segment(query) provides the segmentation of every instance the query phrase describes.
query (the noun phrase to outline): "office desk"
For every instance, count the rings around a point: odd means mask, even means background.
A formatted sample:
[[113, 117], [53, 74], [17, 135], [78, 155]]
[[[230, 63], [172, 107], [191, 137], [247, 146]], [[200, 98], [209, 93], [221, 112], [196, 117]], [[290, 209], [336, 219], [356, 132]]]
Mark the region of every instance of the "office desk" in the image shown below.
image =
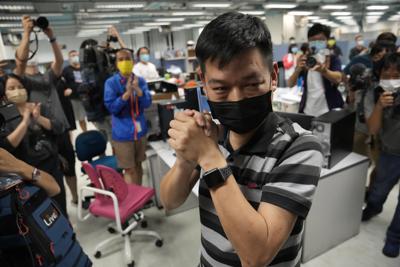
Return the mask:
[[[149, 142], [151, 149], [146, 151], [147, 161], [150, 181], [152, 185], [155, 190], [155, 201], [158, 208], [162, 208], [162, 204], [160, 198], [160, 186], [161, 180], [168, 170], [172, 167], [175, 162], [176, 158], [173, 151], [166, 142], [162, 141], [157, 141], [153, 142]], [[198, 200], [196, 195], [192, 192], [189, 196], [187, 200], [178, 208], [171, 211], [166, 211], [166, 215], [171, 215], [188, 210], [194, 208], [198, 206]]]
[[369, 160], [365, 157], [355, 153], [351, 153], [331, 169], [323, 169], [316, 192], [314, 196], [312, 207], [305, 222], [305, 229], [303, 241], [303, 246], [302, 263], [306, 262], [340, 244], [358, 234], [360, 229], [362, 211]]
[[[355, 153], [351, 153], [331, 169], [322, 169], [321, 176], [314, 198], [312, 207], [305, 223], [305, 229], [303, 243], [303, 249], [302, 262], [306, 262], [311, 259], [323, 253], [349, 239], [359, 233], [368, 165], [368, 159]], [[174, 151], [164, 141], [149, 142], [152, 149], [147, 152], [150, 176], [152, 182], [156, 192], [156, 202], [158, 207], [162, 207], [159, 196], [160, 188], [160, 183], [163, 176], [173, 165], [175, 161]], [[196, 185], [184, 205], [166, 215], [174, 214], [198, 206], [197, 196], [198, 194], [198, 185]]]

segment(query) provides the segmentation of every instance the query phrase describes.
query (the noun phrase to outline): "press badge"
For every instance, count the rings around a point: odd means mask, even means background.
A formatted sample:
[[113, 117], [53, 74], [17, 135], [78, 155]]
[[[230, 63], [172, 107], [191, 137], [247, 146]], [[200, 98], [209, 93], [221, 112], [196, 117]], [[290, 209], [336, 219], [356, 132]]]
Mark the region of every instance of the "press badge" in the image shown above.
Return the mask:
[[137, 133], [141, 132], [142, 130], [141, 123], [139, 121], [135, 121], [135, 128]]

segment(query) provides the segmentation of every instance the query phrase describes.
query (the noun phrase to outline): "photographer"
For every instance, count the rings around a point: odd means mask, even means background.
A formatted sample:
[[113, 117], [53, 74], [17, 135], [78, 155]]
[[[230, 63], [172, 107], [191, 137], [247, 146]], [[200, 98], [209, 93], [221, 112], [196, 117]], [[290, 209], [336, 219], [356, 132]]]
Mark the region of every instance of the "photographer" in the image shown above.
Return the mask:
[[329, 54], [327, 47], [327, 41], [330, 35], [330, 27], [317, 23], [309, 29], [308, 33], [309, 51], [305, 51], [305, 54], [300, 57], [293, 75], [288, 80], [288, 86], [292, 87], [296, 85], [299, 78], [304, 80], [304, 89], [299, 109], [299, 112], [314, 116], [318, 116], [323, 114], [334, 108], [342, 108], [344, 103], [341, 95], [336, 86], [341, 82], [342, 77], [341, 68], [341, 61], [337, 56]]
[[66, 214], [65, 192], [62, 173], [60, 171], [56, 141], [56, 137], [63, 132], [63, 126], [55, 117], [51, 116], [51, 112], [44, 106], [39, 103], [28, 102], [30, 92], [25, 89], [24, 82], [21, 78], [13, 74], [5, 77], [3, 81], [2, 87], [4, 91], [0, 93], [0, 100], [15, 104], [15, 105], [20, 116], [13, 120], [6, 123], [0, 137], [1, 141], [1, 146], [10, 152], [19, 159], [24, 161], [29, 164], [50, 174], [55, 178], [61, 190], [59, 194], [53, 197], [60, 207], [62, 211]]
[[[400, 99], [400, 53], [389, 53], [384, 59], [379, 78], [379, 86], [373, 91], [369, 91], [365, 100], [365, 110], [369, 131], [373, 134], [380, 134], [381, 146], [381, 152], [377, 169], [377, 175], [370, 189], [366, 208], [363, 210], [362, 220], [367, 221], [382, 211], [384, 202], [392, 189], [399, 181], [400, 177]], [[389, 257], [398, 257], [400, 249], [400, 197], [394, 216], [386, 234], [386, 242], [382, 252]]]
[[33, 31], [34, 27], [34, 21], [28, 16], [22, 16], [22, 22], [24, 30], [21, 42], [17, 49], [15, 57], [16, 57], [16, 68], [13, 72], [17, 75], [24, 78], [24, 84], [31, 95], [30, 97], [31, 101], [39, 102], [53, 113], [57, 120], [61, 123], [64, 130], [69, 128], [68, 121], [62, 109], [61, 103], [60, 103], [56, 87], [57, 82], [61, 75], [62, 71], [63, 57], [59, 46], [52, 30], [50, 26], [41, 30], [48, 36], [54, 55], [54, 60], [51, 65], [51, 67], [44, 75], [39, 72], [38, 63], [34, 60], [30, 60], [28, 63], [29, 53], [29, 42], [30, 35]]

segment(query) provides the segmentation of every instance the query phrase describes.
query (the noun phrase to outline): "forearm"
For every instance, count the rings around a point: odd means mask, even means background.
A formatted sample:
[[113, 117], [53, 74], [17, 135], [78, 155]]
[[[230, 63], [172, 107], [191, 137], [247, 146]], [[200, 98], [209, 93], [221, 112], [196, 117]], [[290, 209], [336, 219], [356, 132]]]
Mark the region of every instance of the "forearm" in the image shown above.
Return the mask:
[[15, 74], [21, 76], [24, 74], [27, 62], [29, 55], [29, 43], [30, 33], [26, 32], [24, 32], [19, 46], [18, 47], [16, 51], [16, 68], [14, 71]]
[[342, 73], [338, 71], [332, 71], [328, 69], [325, 70], [325, 71], [321, 73], [323, 76], [331, 82], [335, 84], [339, 84], [342, 80]]
[[54, 61], [52, 64], [52, 69], [54, 73], [57, 77], [61, 76], [62, 73], [63, 57], [62, 53], [57, 41], [53, 41], [51, 44], [54, 56]]
[[38, 120], [37, 118], [37, 123], [41, 126], [47, 130], [52, 130], [52, 127], [51, 122], [48, 118], [41, 116], [39, 116]]
[[292, 87], [296, 85], [298, 77], [299, 77], [300, 72], [297, 68], [294, 72], [289, 78], [287, 82], [288, 83], [288, 87]]
[[22, 140], [26, 133], [29, 125], [27, 124], [29, 123], [23, 120], [12, 133], [7, 136], [7, 139], [8, 141], [14, 148], [18, 146]]
[[40, 177], [37, 181], [33, 182], [32, 180], [32, 176], [34, 169], [35, 168], [21, 161], [21, 165], [22, 165], [20, 169], [21, 170], [20, 174], [24, 179], [26, 181], [32, 182], [32, 183], [45, 190], [47, 194], [51, 197], [56, 195], [60, 192], [60, 188], [52, 176], [47, 173], [43, 171], [40, 171]]
[[[267, 223], [263, 216], [254, 209], [249, 203], [244, 196], [232, 174], [223, 185], [210, 190], [212, 200], [224, 230], [227, 236], [241, 260], [242, 266], [266, 266], [272, 259], [275, 255], [272, 250], [267, 248], [269, 237], [269, 231]], [[226, 163], [225, 159], [221, 158], [210, 161], [212, 163], [204, 167], [206, 171], [210, 169], [223, 167]]]
[[367, 124], [369, 131], [372, 135], [376, 135], [379, 131], [381, 127], [382, 121], [383, 108], [377, 103], [375, 106], [373, 111], [371, 115], [367, 120]]
[[160, 195], [162, 204], [166, 210], [170, 210], [179, 207], [187, 198], [198, 179], [198, 172], [194, 174], [194, 166], [181, 162], [178, 158], [174, 165], [167, 173], [163, 178], [161, 182], [161, 190]]

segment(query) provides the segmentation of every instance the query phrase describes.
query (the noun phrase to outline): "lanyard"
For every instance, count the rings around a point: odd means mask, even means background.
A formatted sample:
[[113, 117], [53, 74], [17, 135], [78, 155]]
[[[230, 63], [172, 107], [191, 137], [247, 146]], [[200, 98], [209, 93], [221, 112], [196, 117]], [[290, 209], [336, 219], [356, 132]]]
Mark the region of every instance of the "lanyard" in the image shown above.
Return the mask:
[[139, 115], [140, 114], [139, 111], [138, 97], [135, 95], [131, 95], [130, 98], [130, 111], [134, 128], [134, 140], [136, 140], [138, 139], [137, 134], [138, 134], [137, 129], [136, 119]]

